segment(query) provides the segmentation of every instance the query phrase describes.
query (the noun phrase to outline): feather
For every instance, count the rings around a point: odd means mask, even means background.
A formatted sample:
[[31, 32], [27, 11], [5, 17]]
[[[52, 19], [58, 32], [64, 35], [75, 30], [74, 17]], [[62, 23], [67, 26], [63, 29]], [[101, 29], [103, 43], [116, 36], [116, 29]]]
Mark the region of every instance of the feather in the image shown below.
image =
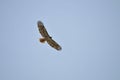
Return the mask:
[[44, 24], [40, 21], [38, 21], [37, 25], [38, 23], [38, 27], [39, 31], [43, 38], [40, 38], [39, 41], [43, 43], [44, 43], [46, 40], [49, 45], [57, 50], [62, 50], [62, 47], [56, 42], [51, 38], [53, 37], [50, 37], [47, 31], [44, 26]]

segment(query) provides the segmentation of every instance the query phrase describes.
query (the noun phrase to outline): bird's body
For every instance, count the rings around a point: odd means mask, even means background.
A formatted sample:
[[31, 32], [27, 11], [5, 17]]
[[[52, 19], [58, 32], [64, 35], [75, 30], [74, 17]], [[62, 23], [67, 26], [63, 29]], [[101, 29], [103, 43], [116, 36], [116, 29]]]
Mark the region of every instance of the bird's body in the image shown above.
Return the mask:
[[38, 21], [37, 25], [38, 23], [38, 27], [39, 31], [43, 38], [40, 38], [40, 42], [44, 43], [46, 40], [49, 45], [57, 50], [61, 50], [62, 49], [61, 46], [54, 41], [51, 36], [50, 37], [42, 22], [40, 21]]

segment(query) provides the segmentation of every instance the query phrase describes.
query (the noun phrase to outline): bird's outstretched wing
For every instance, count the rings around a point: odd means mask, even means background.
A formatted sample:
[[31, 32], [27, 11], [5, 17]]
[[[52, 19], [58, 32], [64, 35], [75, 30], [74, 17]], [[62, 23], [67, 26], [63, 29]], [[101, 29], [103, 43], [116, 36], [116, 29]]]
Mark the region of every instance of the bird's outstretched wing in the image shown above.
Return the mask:
[[47, 31], [44, 26], [44, 25], [41, 21], [37, 21], [39, 22], [36, 24], [38, 24], [38, 28], [40, 33], [43, 37], [50, 37]]
[[61, 50], [62, 49], [60, 45], [51, 38], [47, 38], [47, 40], [46, 40], [49, 45], [57, 50]]

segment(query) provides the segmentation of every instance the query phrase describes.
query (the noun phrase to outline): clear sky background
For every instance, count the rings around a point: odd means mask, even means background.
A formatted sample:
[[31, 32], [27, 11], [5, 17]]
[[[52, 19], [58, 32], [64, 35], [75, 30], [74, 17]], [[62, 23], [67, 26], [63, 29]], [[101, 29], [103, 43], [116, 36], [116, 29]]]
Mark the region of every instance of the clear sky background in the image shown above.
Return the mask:
[[[120, 0], [0, 0], [0, 80], [120, 80]], [[37, 26], [37, 20], [41, 20], [44, 24], [47, 30], [54, 40], [58, 42], [62, 47], [62, 51], [58, 51], [52, 48], [47, 44], [43, 44], [39, 42], [40, 35]]]

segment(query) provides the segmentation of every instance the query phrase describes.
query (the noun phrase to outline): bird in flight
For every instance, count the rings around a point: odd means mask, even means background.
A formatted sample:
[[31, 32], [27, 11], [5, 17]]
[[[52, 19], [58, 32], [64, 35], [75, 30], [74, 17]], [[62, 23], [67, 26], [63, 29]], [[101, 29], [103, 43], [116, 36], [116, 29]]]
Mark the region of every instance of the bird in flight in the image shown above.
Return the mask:
[[56, 42], [53, 40], [51, 36], [50, 37], [44, 25], [41, 21], [39, 21], [37, 22], [38, 28], [38, 29], [40, 33], [42, 36], [43, 37], [38, 40], [42, 43], [44, 43], [46, 41], [49, 45], [57, 50], [62, 50], [61, 46]]

